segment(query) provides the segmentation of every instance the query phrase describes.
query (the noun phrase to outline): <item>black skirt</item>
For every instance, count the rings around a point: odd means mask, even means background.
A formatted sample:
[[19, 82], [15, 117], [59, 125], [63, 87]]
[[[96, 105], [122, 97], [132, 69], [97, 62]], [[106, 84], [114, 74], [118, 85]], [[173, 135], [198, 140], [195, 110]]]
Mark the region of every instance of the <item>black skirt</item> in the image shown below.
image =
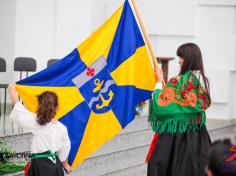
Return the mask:
[[210, 146], [211, 142], [206, 127], [204, 126], [198, 131], [187, 130], [185, 133], [177, 133], [173, 134], [169, 133], [165, 133], [160, 135], [152, 154], [148, 162], [147, 176], [205, 176], [205, 168], [207, 157], [208, 150]]
[[[48, 158], [42, 158], [32, 159], [31, 162], [32, 162], [30, 167], [29, 169], [28, 176], [64, 176], [64, 171], [63, 166], [61, 162], [57, 156], [56, 157], [56, 161], [55, 163], [51, 160]], [[43, 152], [46, 153], [48, 152]]]

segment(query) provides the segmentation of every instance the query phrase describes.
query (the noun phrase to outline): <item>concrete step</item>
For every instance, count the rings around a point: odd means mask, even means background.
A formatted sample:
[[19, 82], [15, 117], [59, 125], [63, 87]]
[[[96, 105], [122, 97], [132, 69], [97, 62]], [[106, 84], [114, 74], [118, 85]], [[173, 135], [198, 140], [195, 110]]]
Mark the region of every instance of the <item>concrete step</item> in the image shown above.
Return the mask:
[[231, 140], [234, 144], [236, 141], [236, 126], [235, 124], [231, 124], [233, 125], [230, 125], [218, 128], [210, 129], [208, 131], [211, 138], [212, 142], [216, 140], [227, 138], [231, 139]]
[[95, 157], [97, 156], [115, 152], [118, 151], [122, 151], [133, 146], [145, 145], [149, 144], [152, 138], [153, 132], [148, 128], [148, 124], [146, 118], [142, 117], [138, 117], [130, 124], [120, 133], [114, 138], [104, 145], [91, 156], [91, 157]]
[[144, 163], [140, 163], [142, 164], [136, 164], [138, 165], [131, 166], [127, 168], [121, 169], [123, 170], [118, 170], [108, 173], [102, 176], [132, 176], [130, 175], [134, 176], [132, 175], [139, 176], [146, 176], [147, 174], [147, 165]]
[[[135, 120], [130, 126], [119, 135], [100, 149], [93, 155], [88, 159], [77, 169], [73, 173], [73, 175], [78, 175], [83, 176], [92, 175], [96, 174], [96, 176], [109, 175], [113, 176], [118, 175], [138, 175], [142, 176], [146, 174], [146, 164], [144, 163], [148, 148], [152, 138], [153, 134], [150, 128], [147, 128], [147, 123], [145, 118], [141, 118]], [[219, 125], [216, 124], [216, 127], [214, 127], [214, 121], [208, 122], [209, 130], [209, 134], [211, 137], [212, 141], [225, 138], [229, 138], [234, 142], [235, 128], [235, 123], [229, 123], [224, 122]], [[139, 130], [135, 130], [134, 126], [138, 126]], [[113, 157], [107, 157], [111, 155], [115, 156], [115, 161]], [[121, 162], [124, 166], [119, 166]], [[97, 163], [98, 159], [102, 161]], [[96, 170], [98, 172], [92, 172]], [[140, 149], [142, 145], [141, 150]], [[111, 169], [114, 168], [114, 170]]]
[[[98, 150], [91, 156], [80, 165], [71, 175], [88, 176], [127, 176], [129, 175], [142, 176], [146, 175], [146, 169], [145, 158], [151, 141], [153, 136], [153, 133], [147, 123], [147, 118], [142, 116], [138, 116], [130, 125], [113, 139]], [[235, 129], [235, 122], [227, 121], [207, 120], [207, 127], [210, 135], [213, 141], [217, 139], [226, 138], [230, 138], [234, 141]], [[3, 138], [18, 152], [30, 151], [31, 134], [21, 134], [6, 136]]]
[[132, 147], [128, 149], [122, 150], [124, 151], [119, 151], [112, 153], [106, 154], [102, 156], [96, 157], [92, 157], [88, 159], [80, 166], [74, 171], [72, 175], [89, 176], [93, 175], [94, 176], [99, 176], [106, 175], [111, 174], [109, 175], [117, 174], [117, 172], [122, 172], [120, 171], [127, 170], [131, 175], [129, 168], [136, 167], [140, 165], [144, 164], [145, 157], [148, 150], [148, 145], [139, 145], [141, 146]]

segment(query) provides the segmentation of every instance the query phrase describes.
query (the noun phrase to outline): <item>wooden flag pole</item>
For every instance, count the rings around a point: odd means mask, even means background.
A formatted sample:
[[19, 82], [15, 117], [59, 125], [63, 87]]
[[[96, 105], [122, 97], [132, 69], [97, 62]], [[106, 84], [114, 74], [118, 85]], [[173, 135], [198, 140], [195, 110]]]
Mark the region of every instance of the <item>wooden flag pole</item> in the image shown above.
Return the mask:
[[[149, 38], [146, 31], [145, 27], [140, 15], [137, 5], [136, 0], [131, 0], [135, 11], [135, 13], [137, 17], [142, 31], [146, 42], [147, 44], [147, 46], [151, 55], [154, 66], [154, 68], [160, 69], [159, 68], [158, 62], [157, 62], [155, 53]], [[162, 82], [163, 86], [165, 86], [165, 83], [164, 78]]]

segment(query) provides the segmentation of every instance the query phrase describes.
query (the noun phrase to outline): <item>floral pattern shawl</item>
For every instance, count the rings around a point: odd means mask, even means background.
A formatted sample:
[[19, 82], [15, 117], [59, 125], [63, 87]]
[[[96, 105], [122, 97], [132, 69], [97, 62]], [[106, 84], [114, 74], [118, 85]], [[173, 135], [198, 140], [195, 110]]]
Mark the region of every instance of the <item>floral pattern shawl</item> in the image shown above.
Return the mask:
[[154, 93], [153, 100], [150, 109], [150, 117], [152, 129], [157, 133], [162, 133], [167, 132], [174, 133], [178, 132], [182, 133], [189, 129], [194, 130], [198, 130], [205, 124], [206, 118], [205, 111], [209, 105], [209, 98], [208, 100], [207, 92], [200, 82], [199, 79], [193, 71], [189, 71], [182, 75], [171, 78], [166, 87], [161, 90], [157, 89]]

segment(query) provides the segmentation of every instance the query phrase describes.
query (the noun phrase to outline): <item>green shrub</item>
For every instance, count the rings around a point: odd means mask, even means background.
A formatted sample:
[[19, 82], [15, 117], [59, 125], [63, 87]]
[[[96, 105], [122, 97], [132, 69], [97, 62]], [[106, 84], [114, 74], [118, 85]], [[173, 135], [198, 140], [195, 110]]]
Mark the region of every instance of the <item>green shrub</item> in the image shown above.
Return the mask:
[[24, 165], [26, 164], [22, 162], [18, 163], [20, 162], [13, 163], [7, 160], [5, 157], [6, 154], [10, 154], [15, 153], [15, 150], [8, 146], [7, 145], [5, 141], [0, 139], [0, 175], [2, 175], [18, 172], [24, 170]]
[[4, 159], [4, 154], [13, 153], [15, 153], [15, 150], [8, 146], [7, 145], [5, 141], [1, 139], [0, 140], [0, 163], [2, 163], [7, 162], [5, 158]]
[[4, 163], [0, 163], [0, 175], [2, 175], [18, 172], [24, 170], [24, 167], [25, 163], [10, 163], [6, 162]]

